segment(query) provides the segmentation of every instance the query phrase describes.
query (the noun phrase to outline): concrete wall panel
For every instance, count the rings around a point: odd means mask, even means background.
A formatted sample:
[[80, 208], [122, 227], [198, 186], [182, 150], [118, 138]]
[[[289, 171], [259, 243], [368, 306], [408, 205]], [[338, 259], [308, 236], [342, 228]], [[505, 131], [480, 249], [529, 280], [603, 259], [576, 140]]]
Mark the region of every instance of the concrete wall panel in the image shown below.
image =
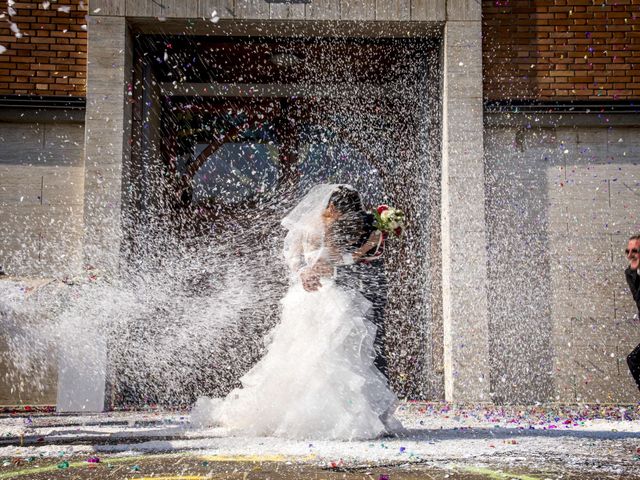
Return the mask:
[[305, 14], [307, 19], [312, 20], [340, 20], [340, 0], [317, 0], [319, 1], [314, 1], [306, 5], [306, 10]]
[[195, 19], [209, 19], [214, 10], [219, 18], [232, 18], [238, 20], [264, 20], [268, 19], [281, 20], [331, 20], [360, 21], [364, 20], [399, 21], [445, 22], [448, 14], [449, 20], [472, 21], [480, 20], [479, 3], [474, 0], [381, 0], [315, 0], [306, 4], [270, 3], [263, 0], [164, 0], [160, 2], [152, 0], [96, 0], [91, 3], [90, 14], [96, 16], [123, 16], [139, 18], [151, 18], [170, 19], [174, 18]]
[[125, 15], [126, 0], [92, 0], [90, 6], [90, 14], [94, 15], [117, 16], [121, 16]]
[[387, 0], [376, 0], [375, 7], [376, 11], [375, 15], [377, 20], [408, 21], [411, 17], [411, 0], [395, 0], [391, 1]]
[[220, 18], [229, 18], [233, 17], [234, 13], [235, 4], [234, 0], [198, 0], [198, 9], [197, 16], [201, 18], [212, 19], [212, 12], [216, 12], [216, 16]]
[[0, 263], [8, 274], [15, 275], [58, 276], [76, 273], [81, 265], [81, 237], [84, 188], [83, 153], [83, 125], [76, 123], [0, 123], [0, 219], [4, 233], [0, 240]]
[[247, 19], [268, 19], [270, 14], [269, 4], [263, 0], [236, 0], [235, 11], [236, 18]]
[[[632, 159], [640, 141], [640, 130], [626, 127], [555, 127], [535, 128], [513, 127], [486, 128], [485, 156], [487, 204], [487, 226], [489, 233], [489, 286], [492, 350], [492, 393], [495, 400], [546, 400], [598, 402], [634, 402], [638, 393], [628, 374], [624, 358], [640, 340], [637, 324], [633, 319], [636, 309], [624, 280], [625, 259], [622, 254], [627, 238], [639, 228], [636, 212], [640, 204], [636, 191], [640, 183], [640, 168]], [[551, 381], [553, 392], [534, 382], [510, 397], [509, 381], [517, 382], [517, 372], [508, 366], [515, 358], [533, 372], [537, 360], [553, 356]], [[544, 342], [531, 340], [543, 336]], [[522, 296], [522, 291], [536, 293]]]
[[286, 4], [273, 3], [269, 5], [270, 10], [269, 13], [269, 19], [280, 20], [299, 20], [305, 18], [305, 12], [306, 4]]
[[433, 21], [444, 22], [446, 18], [446, 1], [442, 0], [411, 0], [411, 21]]

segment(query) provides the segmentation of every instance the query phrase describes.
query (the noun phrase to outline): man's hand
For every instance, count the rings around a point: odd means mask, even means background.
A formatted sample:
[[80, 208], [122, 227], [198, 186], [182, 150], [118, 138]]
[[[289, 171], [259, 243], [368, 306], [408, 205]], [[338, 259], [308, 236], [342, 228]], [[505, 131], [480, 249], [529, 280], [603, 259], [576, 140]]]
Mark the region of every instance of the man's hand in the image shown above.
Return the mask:
[[321, 286], [320, 279], [320, 275], [312, 268], [304, 269], [300, 272], [300, 276], [302, 283], [304, 289], [309, 292], [317, 291]]
[[304, 289], [309, 292], [316, 291], [321, 287], [320, 278], [328, 278], [332, 276], [334, 272], [334, 265], [322, 259], [316, 262], [312, 267], [301, 270], [300, 276]]
[[334, 265], [328, 261], [323, 259], [319, 259], [314, 265], [311, 269], [320, 277], [324, 277], [329, 278], [333, 276], [334, 272]]
[[374, 255], [380, 243], [381, 239], [381, 232], [377, 231], [373, 231], [365, 243], [358, 249], [354, 252], [353, 257], [355, 261], [359, 261], [363, 257], [373, 250]]

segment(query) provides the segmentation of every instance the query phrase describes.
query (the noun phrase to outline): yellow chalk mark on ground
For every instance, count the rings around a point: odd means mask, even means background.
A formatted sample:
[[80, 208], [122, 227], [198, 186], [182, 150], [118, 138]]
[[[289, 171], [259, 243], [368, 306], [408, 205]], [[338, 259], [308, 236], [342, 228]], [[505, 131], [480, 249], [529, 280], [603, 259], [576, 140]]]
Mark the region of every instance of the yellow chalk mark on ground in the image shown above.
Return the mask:
[[[56, 463], [51, 466], [26, 468], [0, 474], [0, 480], [7, 480], [27, 475], [64, 470], [59, 468]], [[129, 462], [133, 462], [161, 456], [165, 458], [178, 455], [143, 455], [138, 456], [133, 456], [111, 457], [105, 459], [102, 463], [93, 465], [100, 465], [100, 469], [103, 465]], [[77, 462], [69, 462], [67, 469], [82, 467], [88, 467], [89, 464], [85, 461], [79, 461]]]
[[205, 461], [216, 462], [253, 462], [257, 463], [262, 462], [275, 462], [298, 461], [305, 462], [313, 460], [317, 457], [313, 454], [304, 456], [293, 455], [291, 456], [287, 456], [279, 454], [274, 454], [270, 455], [206, 455], [204, 456], [200, 455], [197, 457]]
[[[60, 470], [56, 465], [50, 465], [52, 466], [40, 467], [27, 468], [20, 470], [14, 471], [0, 474], [0, 479], [3, 480], [15, 478], [22, 476], [48, 472]], [[84, 465], [86, 466], [88, 462], [70, 462], [68, 468], [73, 468]]]
[[196, 476], [165, 476], [163, 477], [135, 477], [131, 480], [204, 480], [212, 477]]
[[[134, 463], [138, 461], [146, 461], [161, 458], [191, 457], [205, 461], [212, 462], [280, 462], [300, 460], [301, 461], [309, 461], [315, 458], [315, 455], [309, 455], [304, 457], [286, 456], [277, 454], [271, 455], [189, 455], [184, 453], [159, 454], [113, 457], [103, 458], [101, 463], [92, 465], [100, 465], [93, 468], [106, 468], [106, 465], [112, 465], [122, 463]], [[9, 480], [23, 476], [49, 472], [60, 471], [56, 463], [45, 467], [28, 467], [10, 472], [0, 473], [0, 480]], [[187, 480], [200, 480], [208, 477], [138, 477], [139, 480], [150, 478], [157, 480], [164, 478], [174, 480], [180, 479]], [[67, 469], [72, 469], [82, 467], [88, 468], [89, 464], [85, 461], [79, 461], [75, 462], [69, 462]]]
[[200, 456], [198, 457], [205, 461], [216, 462], [283, 462], [291, 459], [291, 458], [278, 454], [274, 454], [272, 455], [214, 455]]
[[484, 475], [493, 480], [503, 480], [507, 479], [510, 480], [514, 479], [519, 480], [540, 480], [540, 477], [535, 477], [530, 475], [522, 474], [517, 474], [505, 472], [494, 470], [488, 468], [476, 467], [456, 467], [456, 468], [465, 472], [477, 474]]

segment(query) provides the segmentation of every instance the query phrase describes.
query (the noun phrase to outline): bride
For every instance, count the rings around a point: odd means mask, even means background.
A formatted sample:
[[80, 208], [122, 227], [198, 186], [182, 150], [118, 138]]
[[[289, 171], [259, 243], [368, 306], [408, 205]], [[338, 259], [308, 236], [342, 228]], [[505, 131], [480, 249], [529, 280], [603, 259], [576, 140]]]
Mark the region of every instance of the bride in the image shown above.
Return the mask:
[[281, 320], [270, 334], [267, 354], [240, 380], [243, 386], [233, 391], [224, 399], [199, 398], [192, 412], [192, 423], [225, 427], [233, 435], [258, 436], [274, 436], [295, 439], [367, 439], [400, 432], [403, 426], [393, 416], [397, 400], [383, 376], [374, 365], [374, 342], [376, 327], [365, 318], [372, 304], [358, 292], [336, 285], [334, 279], [336, 266], [357, 261], [378, 245], [380, 232], [374, 231], [364, 220], [365, 216], [358, 192], [346, 185], [321, 184], [314, 187], [281, 222], [288, 231], [285, 239], [284, 254], [291, 273], [291, 286], [282, 301]]

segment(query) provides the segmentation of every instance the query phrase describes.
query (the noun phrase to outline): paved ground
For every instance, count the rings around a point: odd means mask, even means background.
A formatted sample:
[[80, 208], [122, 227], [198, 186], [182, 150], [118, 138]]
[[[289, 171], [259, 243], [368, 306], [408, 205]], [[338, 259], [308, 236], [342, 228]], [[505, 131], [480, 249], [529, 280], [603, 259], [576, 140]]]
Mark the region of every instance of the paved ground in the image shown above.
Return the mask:
[[196, 430], [190, 426], [188, 415], [163, 412], [114, 413], [77, 416], [46, 414], [8, 414], [0, 418], [0, 479], [192, 479], [216, 478], [223, 479], [444, 479], [461, 480], [494, 479], [541, 480], [640, 479], [640, 409], [636, 406], [600, 406], [534, 407], [505, 409], [485, 406], [459, 407], [443, 404], [404, 404], [397, 413], [411, 433], [406, 437], [354, 442], [298, 441], [269, 438], [231, 438], [221, 429]]
[[531, 472], [523, 469], [506, 471], [488, 467], [477, 467], [463, 466], [440, 468], [428, 465], [364, 466], [357, 468], [333, 468], [311, 464], [282, 461], [260, 461], [255, 458], [227, 458], [179, 453], [177, 454], [149, 455], [142, 457], [120, 456], [103, 458], [100, 463], [90, 464], [84, 459], [68, 458], [59, 462], [51, 460], [33, 461], [5, 468], [0, 475], [0, 479], [60, 479], [85, 479], [89, 480], [116, 479], [194, 480], [207, 479], [251, 480], [258, 479], [284, 480], [313, 479], [378, 480], [382, 479], [397, 480], [427, 479], [432, 480], [475, 480], [498, 479], [528, 480], [555, 479], [575, 480], [637, 478], [615, 474], [556, 472]]
[[538, 471], [519, 468], [504, 470], [493, 466], [473, 466], [465, 465], [442, 467], [431, 465], [410, 464], [349, 467], [335, 467], [315, 465], [311, 463], [272, 459], [261, 460], [255, 457], [220, 457], [187, 453], [152, 455], [142, 456], [112, 456], [102, 457], [100, 463], [88, 463], [86, 458], [67, 457], [59, 460], [47, 459], [26, 459], [22, 462], [5, 467], [0, 474], [0, 479], [37, 479], [42, 480], [57, 479], [118, 480], [122, 479], [141, 480], [145, 479], [166, 480], [234, 479], [243, 480], [266, 479], [276, 480], [313, 479], [335, 480], [339, 479], [352, 480], [413, 480], [418, 479], [441, 480], [481, 480], [492, 479], [515, 480], [535, 480], [552, 479], [575, 480], [632, 479], [640, 476], [602, 472], [573, 472], [562, 469]]

